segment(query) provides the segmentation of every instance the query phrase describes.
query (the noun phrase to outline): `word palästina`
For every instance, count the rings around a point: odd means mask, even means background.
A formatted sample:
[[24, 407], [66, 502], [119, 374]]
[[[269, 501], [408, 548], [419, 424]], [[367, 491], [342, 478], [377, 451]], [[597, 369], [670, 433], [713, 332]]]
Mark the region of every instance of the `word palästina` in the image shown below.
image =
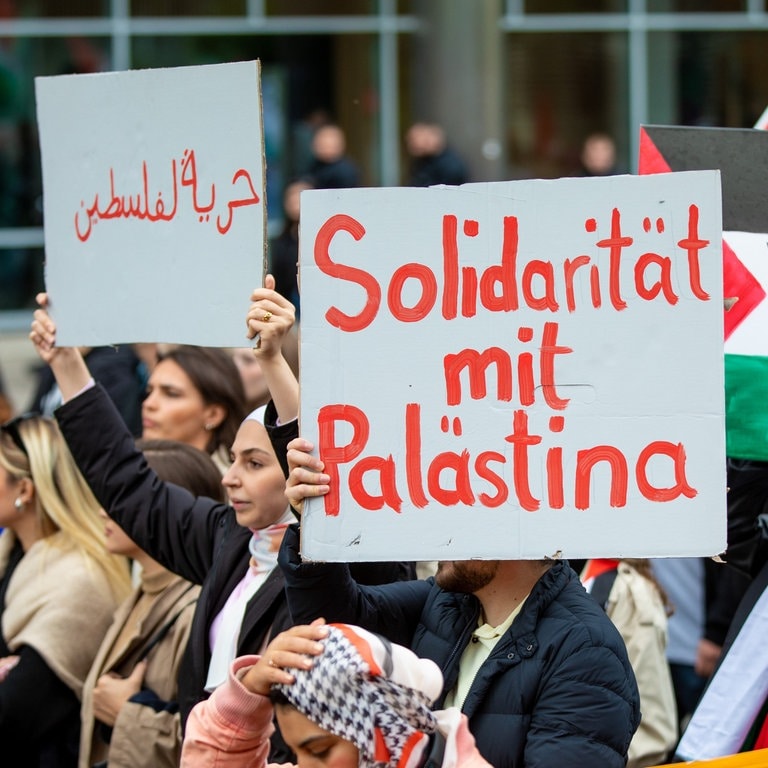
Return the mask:
[[[610, 468], [611, 477], [608, 501], [612, 507], [626, 507], [630, 479], [644, 499], [664, 503], [683, 497], [694, 498], [698, 493], [687, 480], [686, 452], [683, 444], [664, 440], [650, 441], [631, 461], [618, 446], [597, 445], [577, 450], [573, 475], [566, 478], [564, 468], [574, 463], [565, 459], [562, 446], [550, 445], [542, 456], [536, 451], [545, 438], [529, 431], [528, 416], [524, 409], [514, 410], [512, 417], [512, 431], [502, 439], [513, 447], [509, 457], [509, 446], [498, 446], [503, 450], [484, 450], [473, 456], [467, 451], [443, 451], [431, 457], [423, 455], [421, 406], [411, 402], [405, 409], [405, 449], [403, 462], [397, 463], [393, 456], [363, 455], [370, 437], [370, 420], [360, 408], [345, 403], [323, 406], [318, 413], [319, 455], [330, 478], [330, 491], [324, 498], [325, 516], [338, 516], [340, 509], [340, 467], [344, 466], [349, 493], [361, 508], [375, 512], [386, 507], [400, 513], [405, 495], [414, 507], [423, 508], [432, 502], [444, 506], [462, 505], [495, 508], [509, 503], [531, 513], [540, 510], [542, 500], [535, 497], [531, 488], [530, 471], [533, 463], [543, 463], [546, 469], [546, 504], [553, 509], [563, 509], [567, 502], [580, 510], [588, 510], [592, 502], [590, 490], [592, 473], [597, 465], [603, 464]], [[669, 486], [654, 486], [648, 476], [648, 464], [659, 459], [668, 466]], [[548, 442], [565, 428], [565, 416], [550, 416]], [[341, 423], [353, 429], [351, 439], [341, 443], [337, 440], [337, 426]]]
[[[504, 216], [501, 260], [479, 272], [474, 266], [461, 266], [459, 255], [459, 222], [455, 215], [444, 215], [442, 221], [442, 262], [439, 276], [429, 265], [413, 262], [401, 265], [392, 274], [386, 287], [386, 306], [393, 317], [402, 322], [420, 322], [438, 308], [445, 320], [476, 316], [479, 305], [489, 312], [511, 312], [525, 306], [532, 310], [558, 312], [564, 306], [570, 313], [577, 310], [576, 276], [584, 272], [590, 285], [589, 304], [598, 309], [606, 302], [616, 311], [624, 310], [631, 295], [645, 301], [661, 298], [671, 305], [676, 305], [684, 288], [695, 300], [708, 301], [710, 297], [701, 284], [700, 256], [711, 241], [699, 237], [699, 209], [695, 204], [688, 207], [687, 236], [677, 242], [674, 254], [666, 255], [652, 252], [634, 253], [631, 249], [636, 240], [624, 232], [619, 208], [612, 209], [609, 236], [596, 240], [594, 255], [582, 254], [561, 261], [532, 259], [521, 265], [518, 220], [516, 216]], [[320, 228], [314, 242], [314, 262], [325, 275], [359, 285], [365, 293], [364, 307], [353, 315], [333, 305], [324, 314], [329, 324], [346, 332], [360, 332], [373, 322], [381, 309], [384, 289], [374, 275], [361, 268], [332, 261], [330, 246], [339, 233], [345, 232], [359, 243], [367, 233], [362, 223], [345, 213], [331, 216]], [[463, 223], [463, 234], [470, 239], [479, 236], [479, 222], [467, 219]], [[418, 284], [418, 298], [405, 305], [404, 290], [408, 282]], [[588, 218], [583, 225], [587, 233], [595, 233], [598, 227], [596, 218]], [[660, 235], [665, 231], [664, 219], [658, 218], [654, 226]], [[644, 217], [642, 227], [648, 233], [653, 226], [650, 217]], [[631, 280], [627, 278], [623, 265], [633, 260]], [[596, 260], [601, 253], [607, 255], [607, 267]], [[676, 263], [682, 260], [686, 263], [681, 270]], [[676, 286], [675, 275], [683, 284]]]

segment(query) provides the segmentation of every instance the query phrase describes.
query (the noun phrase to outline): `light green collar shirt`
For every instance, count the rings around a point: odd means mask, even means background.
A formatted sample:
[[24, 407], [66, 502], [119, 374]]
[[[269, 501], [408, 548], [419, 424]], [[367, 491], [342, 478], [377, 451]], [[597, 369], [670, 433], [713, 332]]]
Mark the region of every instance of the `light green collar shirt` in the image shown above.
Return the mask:
[[461, 657], [459, 667], [459, 676], [455, 687], [446, 697], [443, 707], [448, 708], [453, 706], [461, 709], [468, 693], [479, 669], [492, 652], [499, 640], [509, 628], [519, 613], [526, 599], [523, 599], [502, 624], [494, 627], [482, 622], [482, 615], [478, 620], [478, 626], [474, 631], [470, 640]]

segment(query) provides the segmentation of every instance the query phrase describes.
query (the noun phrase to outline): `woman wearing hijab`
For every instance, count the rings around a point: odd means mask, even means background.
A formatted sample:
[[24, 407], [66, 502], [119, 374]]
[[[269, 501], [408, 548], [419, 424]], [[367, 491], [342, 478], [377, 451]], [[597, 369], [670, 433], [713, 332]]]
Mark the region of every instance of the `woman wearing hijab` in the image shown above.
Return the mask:
[[266, 765], [273, 710], [284, 738], [297, 756], [299, 768], [327, 766], [342, 768], [486, 768], [490, 765], [479, 755], [465, 718], [457, 708], [433, 712], [430, 707], [442, 691], [443, 679], [437, 664], [383, 638], [353, 625], [340, 624], [324, 625], [319, 620], [311, 625], [297, 626], [275, 638], [262, 655], [239, 658], [232, 665], [227, 683], [192, 711], [182, 753], [181, 768], [261, 768]]
[[[285, 600], [283, 571], [276, 567], [278, 547], [291, 516], [284, 493], [287, 471], [286, 444], [295, 434], [298, 409], [298, 382], [281, 352], [281, 344], [294, 319], [293, 305], [273, 290], [269, 275], [266, 287], [255, 290], [247, 320], [250, 336], [260, 336], [254, 352], [267, 378], [272, 399], [266, 409], [268, 430], [263, 423], [264, 410], [256, 411], [241, 424], [230, 448], [230, 465], [222, 480], [229, 504], [194, 495], [173, 484], [163, 482], [147, 465], [102, 389], [94, 385], [76, 349], [55, 347], [56, 327], [44, 309], [36, 311], [30, 336], [38, 351], [55, 372], [65, 402], [55, 414], [76, 461], [107, 513], [141, 548], [174, 573], [202, 586], [179, 679], [179, 704], [183, 724], [191, 707], [226, 680], [229, 664], [238, 655], [261, 651], [272, 637], [292, 624]], [[368, 584], [414, 577], [412, 566], [399, 563], [360, 564], [366, 572], [358, 578]], [[41, 307], [45, 307], [48, 298], [40, 296]], [[284, 754], [278, 744], [275, 754]]]

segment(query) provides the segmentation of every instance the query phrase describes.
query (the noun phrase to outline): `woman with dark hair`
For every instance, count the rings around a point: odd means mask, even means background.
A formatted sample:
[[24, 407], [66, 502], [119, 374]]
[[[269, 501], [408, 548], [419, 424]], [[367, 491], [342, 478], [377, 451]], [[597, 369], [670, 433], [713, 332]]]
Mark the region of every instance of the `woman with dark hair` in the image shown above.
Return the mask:
[[[108, 551], [132, 558], [140, 567], [140, 583], [118, 609], [113, 622], [102, 642], [83, 688], [79, 768], [90, 768], [101, 760], [112, 768], [174, 768], [178, 765], [181, 747], [181, 721], [178, 709], [178, 672], [187, 643], [200, 588], [169, 571], [143, 550], [113, 521], [102, 511]], [[186, 444], [165, 440], [140, 440], [137, 444], [151, 468], [164, 480], [185, 488], [196, 495], [204, 496], [222, 502], [224, 494], [219, 471], [206, 453]]]
[[209, 453], [223, 474], [228, 466], [229, 449], [245, 413], [245, 396], [239, 372], [230, 356], [221, 349], [181, 345], [161, 352], [149, 378], [146, 397], [142, 406], [142, 436], [146, 439], [169, 439], [186, 443]]

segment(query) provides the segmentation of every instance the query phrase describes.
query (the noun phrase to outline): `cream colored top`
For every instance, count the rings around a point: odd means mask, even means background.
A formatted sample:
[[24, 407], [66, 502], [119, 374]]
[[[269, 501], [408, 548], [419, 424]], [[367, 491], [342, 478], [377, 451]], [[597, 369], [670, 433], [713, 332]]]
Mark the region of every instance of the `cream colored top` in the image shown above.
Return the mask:
[[520, 612], [527, 595], [500, 625], [493, 627], [486, 623], [482, 623], [482, 615], [478, 620], [478, 626], [474, 631], [471, 638], [462, 655], [459, 666], [459, 676], [455, 687], [447, 695], [442, 708], [456, 707], [461, 709], [468, 693], [479, 669], [490, 655], [501, 637], [509, 628], [514, 620]]

